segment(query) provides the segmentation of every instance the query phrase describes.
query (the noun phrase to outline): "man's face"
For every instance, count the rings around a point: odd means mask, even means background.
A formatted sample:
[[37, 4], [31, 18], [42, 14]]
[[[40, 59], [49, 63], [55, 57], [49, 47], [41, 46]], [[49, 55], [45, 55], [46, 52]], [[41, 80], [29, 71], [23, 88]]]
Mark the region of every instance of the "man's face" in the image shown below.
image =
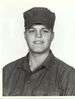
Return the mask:
[[53, 41], [54, 33], [50, 32], [52, 31], [48, 29], [43, 25], [33, 25], [31, 28], [26, 30], [25, 33], [25, 38], [27, 42], [28, 48], [29, 46], [29, 51], [36, 53], [43, 53], [44, 52], [49, 51], [50, 46], [51, 44], [52, 39]]

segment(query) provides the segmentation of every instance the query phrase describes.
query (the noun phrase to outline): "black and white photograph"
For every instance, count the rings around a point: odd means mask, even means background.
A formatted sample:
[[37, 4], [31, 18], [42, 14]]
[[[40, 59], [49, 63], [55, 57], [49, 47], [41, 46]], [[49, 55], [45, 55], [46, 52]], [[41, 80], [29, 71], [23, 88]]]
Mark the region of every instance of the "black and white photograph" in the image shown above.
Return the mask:
[[74, 99], [75, 93], [75, 1], [73, 0], [1, 0], [0, 3], [0, 46], [1, 44], [0, 53], [0, 61], [1, 59], [0, 66], [0, 96], [2, 97], [9, 96], [13, 97], [14, 96], [22, 97], [34, 96], [32, 97], [39, 96], [45, 96], [49, 97], [60, 96], [72, 96]]

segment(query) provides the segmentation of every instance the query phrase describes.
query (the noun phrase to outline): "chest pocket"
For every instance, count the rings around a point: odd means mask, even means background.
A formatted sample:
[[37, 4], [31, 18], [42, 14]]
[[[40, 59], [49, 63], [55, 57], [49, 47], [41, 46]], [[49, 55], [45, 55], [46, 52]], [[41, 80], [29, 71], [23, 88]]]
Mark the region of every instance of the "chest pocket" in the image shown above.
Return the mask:
[[32, 96], [59, 96], [60, 94], [58, 90], [54, 89], [52, 90], [51, 88], [51, 90], [39, 89], [38, 90], [34, 90], [32, 94]]
[[50, 84], [50, 85], [47, 83], [43, 84], [45, 85], [40, 85], [38, 88], [34, 89], [32, 95], [35, 96], [60, 96], [60, 91], [57, 86], [53, 85], [55, 84]]

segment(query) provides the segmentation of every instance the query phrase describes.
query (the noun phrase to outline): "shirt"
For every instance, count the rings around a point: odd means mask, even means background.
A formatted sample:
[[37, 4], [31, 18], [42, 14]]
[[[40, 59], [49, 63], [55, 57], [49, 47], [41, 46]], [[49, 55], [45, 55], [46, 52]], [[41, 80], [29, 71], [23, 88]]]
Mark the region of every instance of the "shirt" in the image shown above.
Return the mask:
[[37, 69], [33, 72], [31, 72], [28, 60], [28, 55], [27, 53], [26, 57], [21, 58], [15, 61], [10, 63], [3, 68], [3, 96], [70, 96], [75, 95], [75, 69], [54, 56], [51, 50], [48, 56], [45, 61], [41, 64], [40, 68]]

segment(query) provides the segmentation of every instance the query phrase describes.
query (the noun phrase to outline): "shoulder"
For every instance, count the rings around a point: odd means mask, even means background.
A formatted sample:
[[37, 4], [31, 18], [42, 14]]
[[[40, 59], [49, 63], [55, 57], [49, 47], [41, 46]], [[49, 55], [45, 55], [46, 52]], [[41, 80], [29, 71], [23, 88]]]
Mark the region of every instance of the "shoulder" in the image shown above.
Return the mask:
[[[55, 63], [58, 70], [56, 71], [58, 71], [58, 75], [60, 80], [63, 84], [64, 86], [65, 84], [66, 82], [68, 85], [69, 82], [72, 87], [72, 84], [75, 88], [75, 68], [74, 67], [69, 65], [61, 60], [55, 57]], [[67, 83], [67, 82], [68, 82], [68, 83]]]
[[68, 80], [71, 79], [73, 79], [71, 80], [75, 82], [75, 68], [74, 67], [69, 65], [61, 60], [54, 56], [54, 61], [53, 65], [54, 63], [53, 68], [55, 68], [56, 74], [60, 80], [61, 81], [63, 82]]
[[[5, 85], [6, 82], [7, 82], [7, 80], [10, 78], [10, 76], [13, 76], [15, 74], [15, 77], [16, 75], [19, 71], [17, 71], [17, 67], [20, 66], [23, 64], [26, 57], [22, 57], [22, 58], [18, 59], [4, 66], [2, 70], [2, 74], [3, 74], [3, 85]], [[16, 73], [16, 74], [15, 73]]]
[[54, 63], [56, 66], [56, 68], [57, 66], [59, 70], [63, 72], [64, 71], [68, 72], [73, 71], [75, 71], [75, 68], [72, 66], [71, 66], [65, 62], [56, 57], [54, 57]]
[[3, 73], [7, 71], [7, 72], [10, 71], [11, 73], [12, 70], [17, 68], [17, 66], [19, 66], [22, 62], [23, 64], [23, 60], [24, 61], [26, 57], [21, 57], [23, 58], [20, 58], [16, 60], [9, 63], [3, 67]]
[[55, 59], [58, 64], [58, 76], [59, 80], [58, 80], [60, 83], [60, 89], [61, 87], [63, 91], [63, 95], [75, 95], [75, 68], [74, 68], [71, 66], [70, 66], [64, 62], [60, 60], [57, 58], [55, 58]]

